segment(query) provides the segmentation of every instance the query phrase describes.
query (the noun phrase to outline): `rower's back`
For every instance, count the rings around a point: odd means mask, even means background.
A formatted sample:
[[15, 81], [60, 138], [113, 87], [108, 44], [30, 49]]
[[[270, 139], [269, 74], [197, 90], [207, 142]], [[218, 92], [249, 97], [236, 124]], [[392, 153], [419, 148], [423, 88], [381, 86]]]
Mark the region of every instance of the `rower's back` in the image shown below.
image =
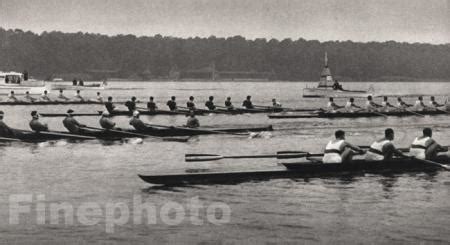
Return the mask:
[[74, 133], [79, 133], [80, 130], [78, 121], [74, 118], [70, 116], [67, 116], [67, 117], [63, 119], [63, 124], [64, 126], [69, 132]]
[[431, 137], [423, 135], [423, 136], [416, 137], [413, 141], [410, 147], [410, 155], [420, 159], [426, 159], [426, 152], [433, 142], [433, 141], [431, 138]]
[[343, 153], [345, 140], [343, 139], [335, 139], [329, 141], [325, 148], [323, 159], [322, 158], [323, 163], [342, 163], [342, 159], [341, 154]]
[[130, 120], [129, 124], [133, 126], [136, 130], [140, 131], [144, 131], [148, 128], [143, 121], [136, 117], [134, 117]]
[[372, 143], [368, 151], [366, 152], [365, 159], [369, 161], [381, 161], [386, 159], [387, 158], [391, 158], [385, 150], [385, 147], [389, 144], [391, 144], [391, 141], [385, 138], [376, 141]]
[[99, 121], [100, 124], [102, 128], [107, 129], [113, 129], [115, 127], [115, 123], [109, 118], [108, 117], [102, 116]]
[[48, 131], [48, 126], [45, 124], [40, 122], [38, 118], [34, 118], [30, 121], [29, 125], [32, 130], [37, 132], [44, 131]]

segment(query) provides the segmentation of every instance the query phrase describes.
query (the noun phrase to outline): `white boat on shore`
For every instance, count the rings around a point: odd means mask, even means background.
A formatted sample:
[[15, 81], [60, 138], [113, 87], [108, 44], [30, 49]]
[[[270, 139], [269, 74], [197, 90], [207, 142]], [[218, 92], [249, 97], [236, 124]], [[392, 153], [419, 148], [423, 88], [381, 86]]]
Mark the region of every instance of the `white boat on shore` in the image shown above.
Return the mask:
[[336, 80], [334, 83], [330, 68], [328, 66], [328, 62], [327, 53], [325, 53], [325, 65], [320, 75], [320, 80], [317, 87], [307, 87], [303, 89], [303, 97], [317, 98], [326, 97], [366, 97], [369, 95], [374, 95], [374, 90], [372, 86], [366, 91], [364, 90], [351, 90], [343, 89], [341, 85]]
[[39, 94], [43, 94], [45, 90], [48, 90], [44, 81], [40, 81], [33, 79], [28, 79], [26, 80], [23, 73], [15, 72], [0, 72], [0, 95], [8, 95], [12, 90], [17, 95], [24, 95], [27, 91], [31, 94], [35, 95]]

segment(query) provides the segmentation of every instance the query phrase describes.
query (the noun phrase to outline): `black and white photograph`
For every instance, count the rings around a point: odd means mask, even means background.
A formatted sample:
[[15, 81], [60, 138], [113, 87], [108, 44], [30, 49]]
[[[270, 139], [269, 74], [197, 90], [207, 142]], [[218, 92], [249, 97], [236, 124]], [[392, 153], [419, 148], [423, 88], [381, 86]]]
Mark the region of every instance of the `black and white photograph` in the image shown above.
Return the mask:
[[0, 0], [0, 244], [350, 244], [450, 244], [450, 0]]

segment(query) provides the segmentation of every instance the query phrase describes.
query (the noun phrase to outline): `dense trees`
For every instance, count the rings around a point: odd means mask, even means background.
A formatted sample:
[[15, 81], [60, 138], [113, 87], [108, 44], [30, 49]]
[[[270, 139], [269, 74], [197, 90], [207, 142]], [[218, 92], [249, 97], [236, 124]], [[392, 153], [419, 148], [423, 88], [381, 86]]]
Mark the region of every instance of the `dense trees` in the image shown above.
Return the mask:
[[323, 64], [324, 51], [328, 52], [329, 64], [334, 74], [348, 80], [406, 79], [450, 79], [450, 44], [440, 45], [399, 43], [391, 41], [380, 43], [376, 42], [364, 43], [330, 41], [326, 42], [284, 39], [280, 41], [273, 39], [269, 40], [263, 39], [248, 40], [240, 36], [225, 38], [219, 38], [212, 36], [208, 38], [193, 38], [183, 39], [158, 35], [151, 37], [138, 37], [131, 35], [106, 36], [97, 34], [77, 33], [45, 32], [39, 35], [21, 30], [6, 30], [0, 28], [0, 70], [12, 70], [19, 71], [28, 70], [30, 74], [44, 78], [57, 74], [82, 74], [89, 70], [102, 70], [117, 71], [117, 76], [126, 77], [132, 76], [149, 77], [166, 77], [171, 69], [197, 69], [214, 63], [218, 71], [274, 71], [279, 80], [317, 80]]

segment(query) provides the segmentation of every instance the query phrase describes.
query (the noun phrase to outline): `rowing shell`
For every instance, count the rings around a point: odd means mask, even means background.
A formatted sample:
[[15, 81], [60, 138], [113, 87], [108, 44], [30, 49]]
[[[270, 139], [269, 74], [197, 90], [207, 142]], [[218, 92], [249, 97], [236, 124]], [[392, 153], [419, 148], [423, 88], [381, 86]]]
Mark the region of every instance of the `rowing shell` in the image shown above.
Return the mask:
[[397, 111], [381, 112], [382, 114], [378, 113], [366, 112], [337, 112], [333, 113], [329, 112], [324, 112], [297, 114], [271, 114], [267, 116], [271, 119], [279, 119], [300, 118], [348, 118], [371, 117], [379, 117], [384, 115], [389, 116], [414, 116], [414, 112], [423, 115], [444, 115], [449, 113], [446, 111], [439, 110], [433, 111], [429, 110], [427, 111]]
[[4, 102], [0, 102], [0, 105], [12, 105], [10, 106], [17, 105], [67, 105], [76, 104], [74, 105], [83, 104], [104, 104], [104, 102], [96, 101], [38, 101], [32, 102], [20, 101], [14, 102], [2, 101]]
[[[407, 159], [392, 159], [388, 161], [375, 161], [355, 160], [351, 163], [342, 164], [338, 163], [326, 164], [320, 162], [316, 163], [306, 161], [294, 163], [286, 163], [282, 164], [287, 168], [282, 169], [280, 168], [267, 170], [219, 172], [184, 173], [180, 174], [139, 175], [138, 176], [147, 183], [162, 185], [206, 184], [226, 184], [239, 183], [252, 180], [265, 180], [279, 178], [325, 177], [330, 176], [340, 175], [348, 173], [375, 173], [373, 174], [386, 173], [419, 172], [437, 171], [441, 169], [433, 165], [429, 165], [417, 160]], [[445, 157], [433, 160], [444, 164], [450, 162], [450, 158]]]

